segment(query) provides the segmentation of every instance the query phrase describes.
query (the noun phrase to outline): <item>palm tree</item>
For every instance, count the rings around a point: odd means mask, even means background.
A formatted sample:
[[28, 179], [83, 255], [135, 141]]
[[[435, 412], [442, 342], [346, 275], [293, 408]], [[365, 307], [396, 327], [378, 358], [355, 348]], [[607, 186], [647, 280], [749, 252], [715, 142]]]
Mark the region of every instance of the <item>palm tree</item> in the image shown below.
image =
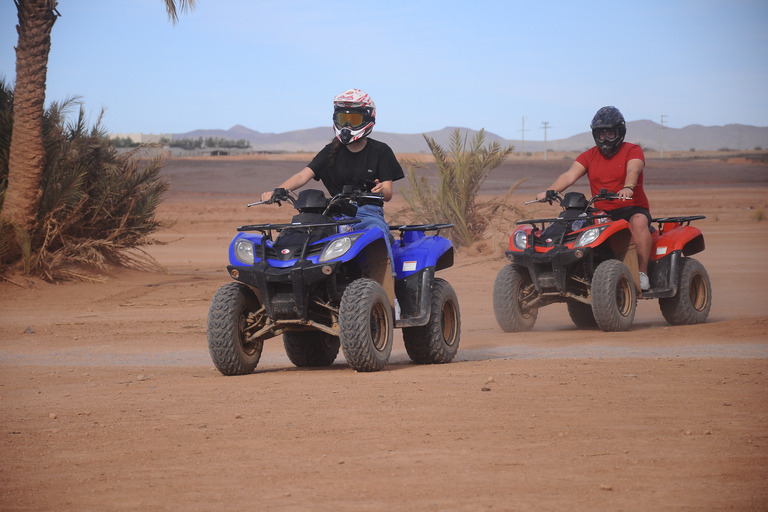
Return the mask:
[[[46, 87], [47, 66], [51, 43], [51, 30], [59, 14], [56, 0], [14, 0], [18, 14], [17, 30], [19, 37], [16, 49], [16, 81], [14, 91], [14, 121], [9, 154], [9, 168], [7, 189], [2, 205], [2, 213], [21, 233], [28, 233], [35, 223], [41, 195], [41, 183], [45, 162], [42, 129]], [[169, 19], [176, 23], [178, 19], [178, 10], [185, 12], [194, 9], [197, 0], [164, 0]], [[10, 252], [19, 252], [17, 247]]]
[[3, 207], [4, 214], [20, 229], [27, 232], [34, 223], [41, 193], [40, 185], [45, 161], [45, 154], [43, 146], [42, 125], [45, 97], [47, 65], [50, 48], [50, 33], [58, 15], [55, 0], [15, 0], [19, 21], [17, 28], [19, 36], [16, 52], [16, 81], [14, 101], [14, 122], [10, 147], [8, 184]]

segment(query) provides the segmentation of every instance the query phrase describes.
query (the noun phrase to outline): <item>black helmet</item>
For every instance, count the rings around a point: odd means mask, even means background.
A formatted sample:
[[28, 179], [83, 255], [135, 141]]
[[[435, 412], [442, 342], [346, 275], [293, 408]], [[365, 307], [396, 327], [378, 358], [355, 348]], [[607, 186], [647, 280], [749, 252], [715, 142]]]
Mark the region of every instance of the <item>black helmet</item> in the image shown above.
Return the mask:
[[609, 158], [616, 154], [622, 146], [626, 132], [626, 125], [624, 117], [616, 107], [611, 106], [601, 107], [595, 115], [590, 125], [595, 142], [599, 150], [605, 157]]

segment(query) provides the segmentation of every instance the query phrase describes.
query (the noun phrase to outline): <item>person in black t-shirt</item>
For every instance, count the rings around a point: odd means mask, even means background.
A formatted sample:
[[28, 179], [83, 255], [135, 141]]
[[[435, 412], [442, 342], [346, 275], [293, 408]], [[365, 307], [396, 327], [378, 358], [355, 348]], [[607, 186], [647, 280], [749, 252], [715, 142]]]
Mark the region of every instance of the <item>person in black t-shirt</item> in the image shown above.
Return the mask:
[[[333, 117], [335, 138], [318, 153], [306, 167], [286, 180], [279, 188], [293, 191], [305, 185], [312, 179], [321, 181], [332, 196], [341, 193], [345, 185], [350, 185], [360, 190], [365, 190], [365, 182], [375, 183], [370, 192], [382, 193], [384, 201], [389, 201], [393, 195], [393, 182], [404, 177], [403, 170], [390, 147], [384, 143], [368, 137], [375, 123], [376, 107], [369, 95], [357, 89], [350, 89], [334, 97], [334, 112]], [[353, 226], [356, 231], [374, 226], [384, 231], [387, 240], [389, 240], [389, 228], [384, 218], [382, 205], [365, 205], [358, 208], [356, 217], [363, 221]], [[273, 194], [271, 190], [260, 195], [262, 200], [269, 200]], [[391, 245], [387, 243], [390, 261], [394, 265]]]

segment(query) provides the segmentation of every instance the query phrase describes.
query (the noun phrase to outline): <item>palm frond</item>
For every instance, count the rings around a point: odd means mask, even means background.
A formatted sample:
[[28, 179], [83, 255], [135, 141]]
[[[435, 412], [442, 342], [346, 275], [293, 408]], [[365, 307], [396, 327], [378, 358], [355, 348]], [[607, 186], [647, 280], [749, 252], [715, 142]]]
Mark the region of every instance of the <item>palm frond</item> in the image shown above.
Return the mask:
[[196, 0], [179, 0], [179, 5], [178, 9], [175, 0], [165, 0], [165, 4], [168, 17], [175, 25], [178, 21], [179, 17], [178, 15], [179, 11], [182, 13], [186, 13], [192, 11], [196, 6]]
[[[36, 226], [29, 232], [21, 232], [0, 218], [0, 263], [4, 263], [11, 235], [20, 243], [25, 272], [39, 275], [46, 279], [82, 279], [90, 267], [97, 269], [112, 265], [157, 270], [161, 267], [141, 248], [154, 243], [150, 235], [164, 225], [155, 215], [170, 183], [160, 175], [163, 165], [155, 147], [141, 147], [125, 155], [119, 155], [109, 140], [107, 131], [102, 124], [103, 110], [93, 124], [89, 122], [79, 98], [74, 96], [60, 102], [52, 102], [44, 114], [43, 132], [46, 161], [41, 184], [41, 197]], [[7, 179], [7, 163], [3, 166], [3, 144], [12, 127], [12, 91], [0, 80], [0, 209]]]

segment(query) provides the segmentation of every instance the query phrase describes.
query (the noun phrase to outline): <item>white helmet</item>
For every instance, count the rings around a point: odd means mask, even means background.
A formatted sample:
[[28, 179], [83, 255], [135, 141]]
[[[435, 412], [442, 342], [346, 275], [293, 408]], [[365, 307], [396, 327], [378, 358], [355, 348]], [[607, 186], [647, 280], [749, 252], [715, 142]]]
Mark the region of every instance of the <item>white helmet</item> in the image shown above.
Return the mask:
[[335, 134], [341, 143], [346, 145], [350, 143], [363, 138], [370, 134], [375, 123], [376, 109], [375, 104], [368, 94], [358, 89], [350, 89], [334, 97], [334, 109], [333, 118]]

